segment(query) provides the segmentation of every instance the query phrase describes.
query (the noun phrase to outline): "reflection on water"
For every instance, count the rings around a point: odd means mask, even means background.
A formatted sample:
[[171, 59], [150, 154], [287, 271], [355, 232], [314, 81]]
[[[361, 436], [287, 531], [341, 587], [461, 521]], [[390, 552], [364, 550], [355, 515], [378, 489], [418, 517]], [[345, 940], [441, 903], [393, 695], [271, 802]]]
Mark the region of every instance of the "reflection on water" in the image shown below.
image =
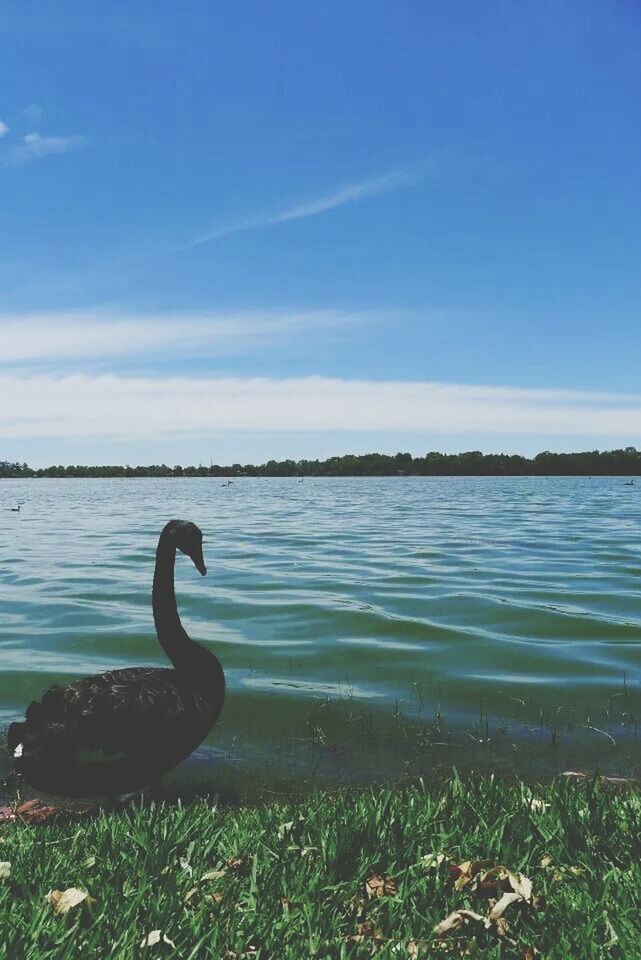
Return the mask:
[[[398, 478], [239, 480], [227, 488], [214, 479], [68, 480], [1, 481], [0, 508], [23, 502], [20, 514], [0, 509], [0, 719], [9, 722], [48, 685], [112, 667], [164, 662], [153, 633], [150, 599], [154, 552], [159, 530], [170, 517], [192, 518], [203, 528], [209, 576], [202, 581], [182, 557], [177, 564], [177, 590], [183, 618], [191, 635], [216, 650], [227, 672], [228, 696], [220, 727], [186, 767], [185, 777], [223, 762], [244, 764], [246, 770], [292, 768], [320, 754], [327, 772], [358, 776], [394, 770], [396, 762], [420, 763], [439, 742], [464, 750], [505, 742], [507, 764], [519, 755], [548, 768], [585, 753], [607, 765], [635, 762], [641, 654], [641, 487], [626, 487], [621, 478]], [[529, 748], [536, 740], [543, 746], [539, 760]], [[365, 749], [363, 729], [377, 730]]]

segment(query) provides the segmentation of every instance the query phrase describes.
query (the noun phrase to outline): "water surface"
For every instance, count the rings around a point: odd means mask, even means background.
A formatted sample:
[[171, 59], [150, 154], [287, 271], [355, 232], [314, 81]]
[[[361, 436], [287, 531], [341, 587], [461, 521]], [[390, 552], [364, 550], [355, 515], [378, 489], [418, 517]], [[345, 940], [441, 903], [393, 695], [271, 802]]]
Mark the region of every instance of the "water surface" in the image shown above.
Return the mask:
[[[527, 762], [535, 774], [576, 763], [628, 769], [637, 761], [636, 721], [641, 712], [641, 486], [627, 487], [622, 478], [395, 478], [241, 479], [226, 487], [220, 479], [15, 480], [0, 483], [0, 724], [9, 723], [52, 682], [68, 682], [88, 673], [127, 665], [165, 663], [154, 637], [150, 595], [156, 537], [169, 517], [193, 519], [204, 530], [208, 577], [202, 580], [184, 557], [177, 564], [177, 595], [189, 634], [214, 650], [224, 665], [229, 690], [221, 725], [179, 774], [187, 779], [241, 770], [251, 780], [314, 772], [330, 779], [379, 776], [456, 760], [510, 768]], [[7, 509], [21, 502], [19, 514]]]

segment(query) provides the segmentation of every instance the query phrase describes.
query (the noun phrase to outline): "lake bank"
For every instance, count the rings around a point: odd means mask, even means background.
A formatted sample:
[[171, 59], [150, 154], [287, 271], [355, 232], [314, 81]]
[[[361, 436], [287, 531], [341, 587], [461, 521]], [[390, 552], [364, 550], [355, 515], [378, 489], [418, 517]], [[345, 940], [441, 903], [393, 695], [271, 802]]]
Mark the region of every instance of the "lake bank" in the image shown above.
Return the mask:
[[[641, 899], [641, 801], [637, 790], [594, 781], [537, 786], [489, 777], [465, 780], [454, 777], [433, 788], [414, 785], [315, 794], [302, 801], [275, 802], [247, 808], [222, 808], [205, 799], [188, 806], [138, 806], [84, 821], [37, 825], [9, 824], [1, 828], [0, 859], [10, 863], [9, 876], [0, 881], [0, 935], [8, 956], [42, 960], [96, 960], [165, 955], [187, 960], [336, 958], [377, 956], [384, 958], [446, 956], [589, 958], [637, 956]], [[50, 891], [73, 888], [89, 895], [63, 915], [55, 916], [56, 897], [45, 899]], [[449, 929], [434, 930], [449, 917]]]

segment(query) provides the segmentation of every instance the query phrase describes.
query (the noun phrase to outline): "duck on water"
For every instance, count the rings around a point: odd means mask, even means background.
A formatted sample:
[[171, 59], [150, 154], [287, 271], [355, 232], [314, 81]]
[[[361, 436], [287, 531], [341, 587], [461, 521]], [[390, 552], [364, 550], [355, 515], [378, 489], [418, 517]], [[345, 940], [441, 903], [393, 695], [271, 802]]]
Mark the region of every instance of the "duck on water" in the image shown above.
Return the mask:
[[223, 669], [214, 654], [191, 639], [183, 628], [177, 607], [174, 585], [174, 570], [176, 549], [190, 557], [201, 576], [206, 574], [200, 529], [190, 521], [172, 520], [163, 528], [157, 548], [152, 597], [153, 614], [158, 640], [174, 668], [137, 667], [115, 670], [83, 678], [65, 687], [54, 685], [44, 693], [40, 702], [33, 701], [27, 708], [24, 721], [11, 724], [6, 737], [15, 770], [34, 788], [67, 797], [113, 796], [134, 792], [159, 781], [163, 774], [188, 757], [212, 729], [222, 709], [225, 689]]

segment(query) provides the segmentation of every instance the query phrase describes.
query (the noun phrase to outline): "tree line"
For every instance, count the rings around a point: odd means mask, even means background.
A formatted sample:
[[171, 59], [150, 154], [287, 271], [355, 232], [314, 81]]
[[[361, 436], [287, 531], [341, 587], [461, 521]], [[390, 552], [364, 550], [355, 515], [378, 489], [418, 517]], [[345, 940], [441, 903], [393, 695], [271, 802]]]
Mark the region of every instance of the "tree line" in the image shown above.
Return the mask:
[[451, 454], [431, 452], [422, 457], [413, 457], [410, 453], [349, 455], [320, 460], [271, 460], [261, 465], [235, 463], [225, 466], [212, 463], [208, 466], [169, 466], [165, 464], [145, 466], [106, 465], [102, 466], [60, 465], [34, 469], [25, 463], [0, 461], [0, 478], [53, 478], [224, 477], [400, 476], [535, 476], [540, 475], [573, 476], [641, 475], [641, 451], [629, 446], [619, 450], [566, 453], [542, 452], [531, 458], [518, 455], [498, 454], [484, 454], [478, 450]]

